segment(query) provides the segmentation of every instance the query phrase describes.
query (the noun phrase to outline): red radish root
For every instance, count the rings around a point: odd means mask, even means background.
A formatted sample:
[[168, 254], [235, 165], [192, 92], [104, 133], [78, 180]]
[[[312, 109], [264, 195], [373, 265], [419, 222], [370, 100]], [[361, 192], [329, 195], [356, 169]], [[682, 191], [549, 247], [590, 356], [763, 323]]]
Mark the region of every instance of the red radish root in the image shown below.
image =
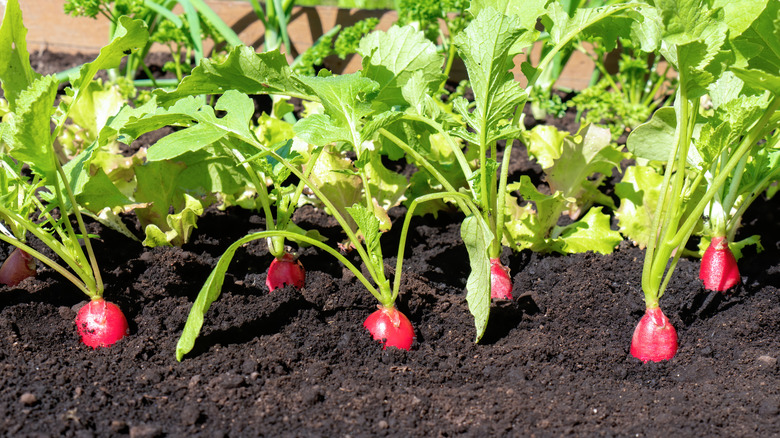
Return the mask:
[[129, 333], [129, 328], [128, 323], [124, 315], [117, 305], [100, 298], [92, 300], [78, 311], [76, 319], [77, 330], [82, 342], [86, 345], [95, 349], [101, 347], [108, 347], [112, 345]]
[[509, 268], [502, 265], [498, 258], [490, 258], [491, 268], [491, 299], [510, 300], [513, 298], [512, 293], [512, 282], [509, 273]]
[[33, 277], [37, 274], [35, 260], [30, 254], [18, 248], [16, 248], [7, 258], [0, 268], [0, 283], [4, 284], [11, 287], [15, 286], [23, 280], [29, 277]]
[[678, 348], [678, 339], [676, 331], [668, 319], [659, 307], [647, 308], [645, 313], [639, 322], [633, 334], [630, 352], [632, 356], [644, 362], [650, 361], [657, 362], [665, 360], [669, 360], [673, 358]]
[[302, 264], [289, 253], [285, 253], [281, 259], [275, 258], [270, 264], [266, 280], [266, 285], [271, 292], [286, 285], [291, 285], [297, 289], [303, 289], [305, 282], [305, 271]]
[[383, 343], [383, 349], [386, 349], [388, 346], [406, 350], [410, 350], [415, 334], [411, 323], [408, 318], [394, 307], [389, 308], [380, 305], [378, 310], [372, 313], [365, 321], [363, 325], [371, 334], [373, 339]]
[[700, 279], [703, 280], [705, 288], [709, 290], [724, 292], [739, 284], [741, 280], [736, 260], [728, 245], [728, 240], [724, 237], [714, 237], [709, 246], [703, 255], [700, 267]]

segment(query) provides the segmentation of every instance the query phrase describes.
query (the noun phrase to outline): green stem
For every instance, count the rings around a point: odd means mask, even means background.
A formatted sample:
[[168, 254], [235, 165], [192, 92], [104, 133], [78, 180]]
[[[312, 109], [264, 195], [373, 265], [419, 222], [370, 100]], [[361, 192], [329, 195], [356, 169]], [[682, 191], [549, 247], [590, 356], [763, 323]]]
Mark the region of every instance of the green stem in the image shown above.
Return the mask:
[[[399, 244], [396, 263], [395, 276], [392, 291], [392, 298], [389, 304], [393, 304], [398, 295], [399, 295], [403, 264], [403, 260], [405, 249], [405, 244], [408, 234], [408, 230], [414, 211], [419, 204], [436, 199], [441, 199], [449, 197], [462, 198], [463, 203], [469, 203], [472, 201], [470, 197], [462, 193], [453, 192], [436, 193], [423, 195], [414, 199], [406, 212], [404, 222], [399, 240]], [[471, 213], [478, 217], [478, 210], [475, 205]]]
[[745, 136], [736, 151], [731, 157], [728, 162], [723, 168], [703, 197], [696, 206], [689, 217], [680, 228], [680, 231], [674, 240], [679, 245], [684, 239], [687, 230], [693, 229], [707, 204], [713, 197], [717, 191], [725, 182], [730, 173], [736, 166], [742, 156], [748, 152], [756, 142], [767, 124], [774, 114], [780, 107], [780, 96], [775, 95], [761, 119], [751, 128], [747, 136]]
[[264, 152], [253, 157], [252, 159], [262, 156], [268, 155], [273, 157], [288, 169], [309, 187], [331, 213], [343, 230], [363, 261], [372, 277], [380, 285], [383, 279], [375, 277], [376, 271], [373, 267], [373, 263], [371, 259], [359, 239], [352, 230], [349, 224], [332, 203], [303, 173], [274, 151], [270, 150], [260, 143], [254, 140], [248, 139], [255, 147]]
[[514, 141], [507, 139], [501, 166], [500, 177], [496, 207], [496, 219], [495, 238], [491, 247], [490, 258], [496, 258], [500, 256], [503, 238], [505, 203], [506, 190], [508, 175], [509, 163], [511, 159], [511, 153]]
[[472, 170], [461, 148], [453, 141], [451, 136], [445, 131], [441, 124], [427, 118], [415, 115], [406, 114], [402, 119], [424, 123], [431, 127], [444, 138], [456, 158], [466, 179], [469, 183], [471, 185]]
[[[451, 184], [428, 160], [415, 150], [396, 136], [388, 131], [384, 128], [380, 128], [378, 132], [387, 138], [415, 160], [420, 166], [429, 173], [443, 186], [446, 191], [455, 193], [458, 191]], [[458, 201], [459, 208], [463, 211], [467, 211], [467, 207], [462, 201]]]
[[14, 238], [9, 237], [2, 233], [0, 233], [0, 240], [4, 241], [26, 252], [54, 270], [62, 275], [78, 288], [92, 299], [99, 297], [93, 294], [79, 278], [62, 266], [31, 247]]

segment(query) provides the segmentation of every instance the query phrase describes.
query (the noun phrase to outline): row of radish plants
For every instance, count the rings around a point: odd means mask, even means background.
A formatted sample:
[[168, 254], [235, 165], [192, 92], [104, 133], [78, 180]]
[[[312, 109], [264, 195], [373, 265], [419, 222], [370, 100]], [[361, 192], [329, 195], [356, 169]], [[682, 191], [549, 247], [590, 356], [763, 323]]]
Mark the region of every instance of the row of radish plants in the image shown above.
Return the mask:
[[[38, 75], [31, 67], [18, 0], [8, 0], [0, 33], [0, 74], [5, 100], [0, 108], [2, 159], [0, 175], [0, 240], [17, 248], [0, 268], [0, 280], [10, 286], [35, 273], [39, 262], [63, 275], [91, 299], [76, 315], [77, 332], [88, 347], [107, 347], [129, 333], [127, 321], [118, 307], [103, 299], [104, 287], [84, 217], [141, 241], [122, 223], [122, 215], [135, 215], [145, 231], [144, 246], [184, 245], [205, 208], [214, 203], [260, 211], [267, 228], [235, 241], [219, 259], [194, 302], [175, 352], [179, 361], [192, 349], [211, 303], [217, 299], [232, 258], [241, 245], [263, 238], [274, 257], [265, 280], [269, 292], [281, 286], [305, 287], [305, 270], [289, 244], [315, 247], [348, 267], [379, 304], [363, 325], [384, 347], [411, 348], [414, 326], [396, 307], [403, 271], [405, 243], [412, 216], [457, 209], [464, 214], [460, 232], [471, 262], [465, 295], [478, 343], [488, 324], [491, 301], [512, 299], [511, 275], [499, 258], [503, 248], [565, 254], [589, 251], [608, 254], [625, 238], [646, 249], [641, 281], [647, 309], [634, 331], [630, 353], [643, 362], [672, 359], [677, 349], [677, 333], [660, 308], [660, 300], [681, 256], [702, 256], [700, 276], [708, 290], [727, 292], [741, 281], [736, 262], [746, 244], [760, 245], [757, 235], [734, 241], [741, 217], [758, 196], [773, 196], [779, 171], [780, 77], [780, 3], [766, 0], [702, 0], [608, 3], [595, 7], [570, 7], [572, 2], [480, 0], [464, 3], [446, 38], [427, 35], [419, 20], [352, 38], [363, 65], [357, 73], [335, 75], [322, 68], [316, 75], [299, 68], [277, 49], [257, 53], [252, 47], [229, 43], [223, 55], [203, 58], [171, 88], [158, 88], [128, 97], [133, 84], [109, 73], [109, 81], [95, 79], [99, 71], [115, 72], [123, 58], [149, 49], [150, 23], [125, 15], [114, 15], [113, 38], [93, 61], [72, 72], [62, 94], [58, 77]], [[556, 105], [542, 98], [562, 66], [562, 57], [588, 42], [601, 79], [572, 101], [588, 103], [580, 131], [569, 134], [547, 124], [525, 129], [522, 110], [548, 111]], [[327, 242], [317, 230], [304, 230], [291, 221], [295, 208], [308, 203], [323, 208], [343, 229], [345, 242]], [[536, 187], [527, 174], [509, 182], [511, 148], [521, 145], [542, 168], [549, 191]], [[444, 88], [454, 57], [464, 61], [473, 98]], [[401, 227], [394, 275], [387, 274], [380, 239], [391, 226]], [[152, 146], [124, 155], [121, 146], [164, 127], [174, 127]], [[540, 60], [522, 62], [525, 87], [509, 71], [534, 45], [543, 47]], [[584, 121], [617, 113], [635, 115], [615, 130]], [[603, 180], [628, 161], [613, 198], [602, 191]], [[603, 55], [622, 48], [618, 74], [603, 69]], [[273, 110], [256, 116], [252, 95], [271, 95]], [[409, 178], [388, 168], [387, 161], [410, 164], [417, 170]], [[402, 204], [407, 207], [402, 223], [391, 223], [387, 210]], [[33, 248], [28, 239], [38, 239], [57, 255], [53, 259]], [[625, 146], [615, 143], [616, 135], [630, 128]], [[355, 266], [343, 253], [355, 251], [363, 266]], [[304, 111], [293, 113], [292, 98], [302, 100]], [[658, 70], [653, 60], [664, 60], [671, 69]], [[616, 216], [619, 230], [610, 229], [610, 211]], [[698, 249], [687, 244], [693, 234], [701, 240]]]

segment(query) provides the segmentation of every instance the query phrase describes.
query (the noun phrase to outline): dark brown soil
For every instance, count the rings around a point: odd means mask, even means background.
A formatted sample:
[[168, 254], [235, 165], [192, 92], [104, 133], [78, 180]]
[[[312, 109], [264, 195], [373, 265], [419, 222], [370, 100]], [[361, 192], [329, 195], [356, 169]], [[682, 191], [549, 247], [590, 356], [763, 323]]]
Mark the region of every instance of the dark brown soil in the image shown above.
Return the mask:
[[[780, 293], [780, 270], [777, 202], [761, 202], [751, 211], [743, 234], [762, 233], [765, 253], [749, 252], [741, 262], [744, 285], [728, 299], [704, 292], [697, 277], [698, 261], [683, 259], [661, 305], [679, 332], [680, 350], [671, 362], [641, 364], [628, 353], [632, 331], [644, 311], [640, 283], [643, 252], [625, 243], [612, 255], [585, 254], [562, 256], [504, 252], [514, 280], [514, 301], [495, 305], [487, 334], [480, 344], [473, 344], [474, 328], [463, 296], [468, 267], [466, 251], [460, 240], [458, 215], [417, 218], [409, 239], [399, 306], [414, 324], [418, 336], [411, 351], [383, 350], [360, 325], [377, 304], [351, 273], [321, 251], [310, 248], [300, 251], [308, 274], [305, 289], [265, 292], [265, 270], [271, 260], [263, 242], [250, 243], [239, 251], [226, 280], [222, 296], [213, 304], [194, 352], [178, 364], [173, 351], [195, 295], [226, 246], [247, 233], [264, 228], [261, 217], [245, 210], [208, 211], [189, 243], [182, 248], [146, 248], [115, 233], [93, 226], [101, 238], [95, 243], [107, 287], [106, 298], [119, 304], [130, 320], [131, 334], [111, 348], [93, 350], [79, 343], [73, 319], [86, 297], [48, 268], [15, 288], [0, 288], [0, 436], [130, 436], [134, 437], [359, 436], [653, 436], [780, 436]], [[339, 233], [323, 213], [307, 206], [296, 213], [295, 221], [305, 228], [318, 227], [335, 240]], [[383, 238], [388, 254], [394, 254], [395, 229]], [[523, 152], [518, 155], [517, 171], [533, 171]]]

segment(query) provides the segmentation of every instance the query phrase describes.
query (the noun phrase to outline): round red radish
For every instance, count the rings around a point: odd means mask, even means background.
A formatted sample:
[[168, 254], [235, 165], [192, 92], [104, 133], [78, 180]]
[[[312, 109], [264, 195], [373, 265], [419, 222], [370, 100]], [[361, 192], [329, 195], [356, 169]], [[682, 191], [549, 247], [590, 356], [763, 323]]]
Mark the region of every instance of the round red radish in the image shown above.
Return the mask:
[[301, 263], [297, 260], [289, 253], [285, 253], [281, 259], [275, 258], [270, 264], [266, 280], [266, 285], [271, 292], [286, 285], [291, 285], [297, 289], [303, 289], [305, 282], [305, 271]]
[[645, 314], [640, 320], [633, 334], [630, 352], [632, 356], [644, 362], [651, 361], [655, 362], [672, 359], [676, 353], [678, 346], [678, 339], [676, 331], [668, 319], [659, 307], [647, 308]]
[[728, 240], [724, 237], [714, 237], [709, 246], [703, 255], [700, 267], [700, 279], [703, 280], [705, 288], [709, 290], [724, 292], [739, 284], [741, 280], [736, 260], [728, 245]]
[[509, 268], [502, 265], [498, 258], [490, 258], [491, 268], [491, 299], [510, 300], [512, 299], [512, 282], [509, 273]]
[[7, 258], [0, 268], [0, 283], [10, 286], [15, 286], [23, 280], [29, 277], [33, 277], [37, 274], [35, 260], [30, 254], [18, 248], [16, 248]]
[[383, 343], [383, 349], [386, 349], [388, 346], [406, 350], [410, 350], [415, 334], [411, 323], [408, 318], [394, 307], [388, 308], [380, 305], [378, 310], [372, 313], [365, 321], [363, 325], [371, 334], [373, 339]]
[[112, 345], [129, 333], [129, 328], [128, 323], [124, 315], [117, 305], [100, 298], [92, 300], [78, 311], [75, 322], [77, 326], [77, 330], [82, 342], [86, 345], [93, 348], [108, 347]]

